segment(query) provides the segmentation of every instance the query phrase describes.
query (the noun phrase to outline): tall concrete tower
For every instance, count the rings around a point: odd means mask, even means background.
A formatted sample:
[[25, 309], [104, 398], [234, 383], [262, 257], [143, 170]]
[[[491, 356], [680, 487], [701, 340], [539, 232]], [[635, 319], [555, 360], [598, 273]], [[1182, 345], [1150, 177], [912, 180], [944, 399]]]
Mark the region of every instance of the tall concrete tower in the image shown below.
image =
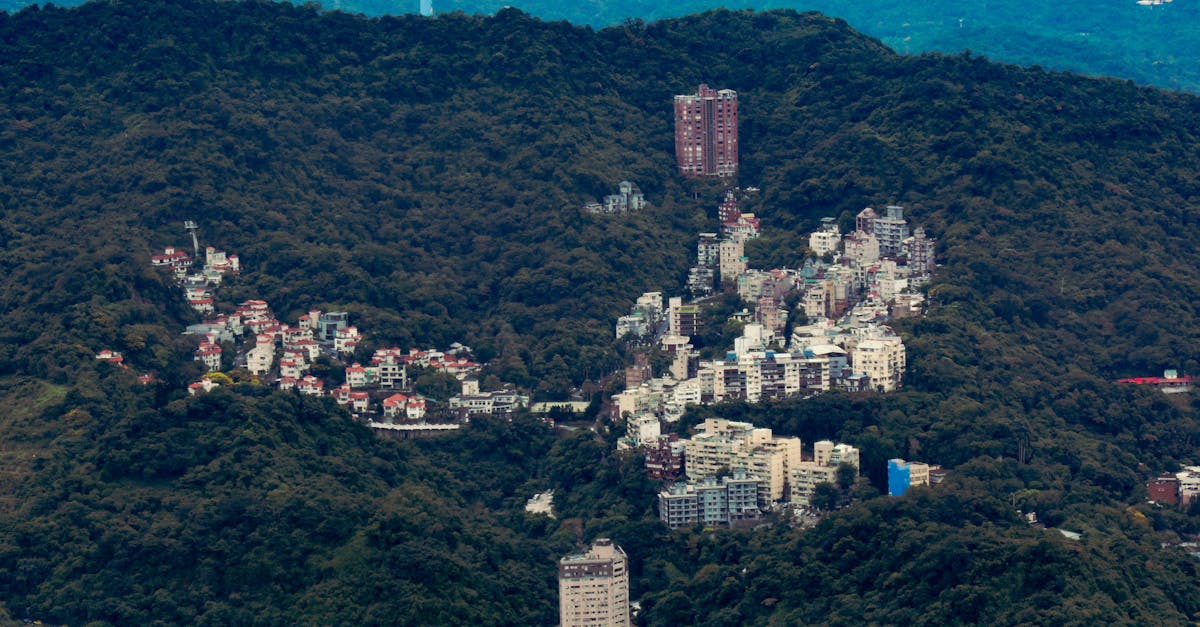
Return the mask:
[[602, 538], [596, 540], [588, 552], [566, 556], [559, 561], [560, 621], [562, 627], [630, 627], [629, 593], [629, 583], [626, 553], [609, 539]]
[[674, 100], [676, 157], [680, 173], [689, 176], [731, 176], [736, 174], [738, 169], [738, 107], [737, 92], [729, 89], [715, 90], [702, 83], [695, 95], [675, 95]]

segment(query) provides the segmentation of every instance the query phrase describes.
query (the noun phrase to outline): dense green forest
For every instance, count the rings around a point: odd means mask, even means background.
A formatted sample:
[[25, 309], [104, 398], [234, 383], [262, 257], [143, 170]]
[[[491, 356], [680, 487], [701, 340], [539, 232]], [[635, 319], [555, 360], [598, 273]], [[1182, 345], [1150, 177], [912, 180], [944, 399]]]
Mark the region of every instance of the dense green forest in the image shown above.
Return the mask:
[[[1186, 0], [1153, 6], [1138, 5], [1134, 0], [1045, 2], [1035, 3], [1015, 0], [898, 2], [850, 0], [770, 0], [766, 2], [693, 0], [665, 3], [652, 0], [574, 0], [567, 2], [540, 0], [436, 0], [433, 4], [437, 13], [461, 12], [490, 15], [510, 5], [548, 21], [565, 20], [599, 29], [632, 20], [652, 21], [715, 9], [787, 9], [818, 12], [847, 21], [853, 28], [877, 38], [901, 53], [972, 51], [998, 61], [1128, 79], [1143, 84], [1200, 93], [1200, 71], [1191, 60], [1200, 48], [1200, 5]], [[321, 0], [325, 9], [377, 16], [417, 13], [419, 0]], [[31, 3], [25, 0], [0, 0], [0, 10], [16, 11]], [[58, 5], [77, 5], [79, 0], [69, 0]]]
[[[1146, 476], [1197, 459], [1200, 428], [1192, 398], [1109, 383], [1118, 376], [1200, 371], [1198, 354], [1200, 98], [1131, 84], [994, 64], [969, 54], [905, 56], [818, 14], [721, 12], [594, 31], [506, 10], [495, 16], [361, 18], [281, 3], [162, 0], [0, 13], [0, 403], [0, 616], [76, 624], [280, 624], [346, 622], [405, 624], [552, 624], [556, 619], [555, 560], [584, 540], [607, 534], [628, 550], [644, 624], [971, 623], [1188, 623], [1200, 614], [1196, 559], [1161, 544], [1200, 530], [1200, 518], [1142, 505]], [[900, 203], [941, 242], [927, 316], [898, 325], [909, 347], [909, 380], [900, 394], [833, 395], [769, 406], [732, 405], [692, 410], [682, 426], [718, 413], [814, 440], [831, 436], [858, 446], [875, 489], [883, 488], [882, 462], [896, 455], [951, 467], [946, 483], [896, 499], [868, 498], [805, 532], [782, 523], [752, 532], [669, 532], [654, 519], [654, 493], [636, 455], [615, 454], [610, 430], [558, 432], [535, 420], [481, 421], [443, 441], [379, 441], [331, 403], [242, 384], [190, 399], [181, 388], [197, 374], [183, 327], [196, 317], [149, 255], [184, 240], [183, 220], [200, 222], [202, 240], [241, 255], [244, 272], [220, 288], [222, 306], [261, 296], [289, 321], [310, 307], [344, 307], [373, 342], [411, 347], [466, 341], [490, 362], [489, 373], [549, 399], [625, 363], [610, 326], [642, 290], [680, 291], [697, 231], [710, 229], [721, 186], [678, 179], [672, 166], [671, 97], [703, 82], [740, 91], [743, 184], [763, 189], [755, 210], [769, 228], [752, 264], [798, 264], [807, 232], [825, 215], [846, 219], [865, 206]], [[625, 178], [639, 183], [653, 207], [637, 215], [591, 216], [578, 209]], [[524, 514], [525, 498], [555, 487], [556, 519]], [[1085, 535], [1079, 543], [1021, 521], [1017, 507]], [[99, 348], [123, 350], [129, 371], [93, 360]], [[159, 382], [141, 387], [134, 374], [154, 370]]]
[[[628, 19], [652, 21], [723, 7], [729, 9], [786, 9], [814, 11], [845, 20], [855, 29], [877, 38], [901, 53], [972, 51], [998, 61], [1130, 79], [1140, 83], [1200, 92], [1200, 71], [1191, 60], [1194, 51], [1200, 50], [1200, 6], [1186, 0], [1155, 6], [1140, 6], [1133, 0], [1105, 1], [1027, 2], [1015, 0], [898, 2], [850, 0], [769, 0], [765, 2], [694, 0], [666, 3], [649, 0], [585, 0], [570, 2], [528, 0], [512, 3], [502, 0], [441, 0], [434, 3], [438, 10], [490, 14], [510, 5], [547, 20], [563, 19], [597, 28], [620, 24]], [[360, 11], [370, 15], [417, 10], [401, 3], [378, 0], [341, 0], [343, 10]]]

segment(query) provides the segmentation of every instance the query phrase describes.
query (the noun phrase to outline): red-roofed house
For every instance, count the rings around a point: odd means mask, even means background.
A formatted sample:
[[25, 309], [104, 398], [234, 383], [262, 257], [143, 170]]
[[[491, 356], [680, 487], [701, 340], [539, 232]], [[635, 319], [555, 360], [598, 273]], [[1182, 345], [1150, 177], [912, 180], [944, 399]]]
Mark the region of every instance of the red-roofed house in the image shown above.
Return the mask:
[[367, 369], [359, 364], [355, 363], [350, 366], [345, 368], [345, 380], [347, 385], [352, 388], [361, 388], [367, 386]]
[[357, 343], [361, 337], [359, 332], [356, 327], [351, 326], [336, 330], [334, 336], [334, 349], [338, 352], [345, 355], [353, 354], [357, 346]]
[[123, 356], [120, 352], [108, 349], [104, 349], [97, 353], [96, 358], [97, 360], [120, 365], [123, 361]]
[[219, 345], [208, 342], [202, 342], [194, 353], [194, 360], [202, 362], [209, 371], [216, 371], [220, 370], [222, 349]]
[[298, 382], [297, 387], [302, 394], [315, 395], [320, 395], [324, 394], [324, 382], [313, 376], [309, 375], [304, 377]]
[[422, 397], [418, 396], [414, 396], [409, 398], [406, 404], [406, 414], [408, 419], [413, 420], [419, 420], [425, 417], [426, 411], [426, 400]]
[[408, 397], [403, 394], [396, 393], [386, 398], [382, 401], [383, 415], [389, 418], [393, 418], [406, 415], [406, 410]]
[[203, 379], [189, 385], [189, 395], [195, 395], [201, 392], [209, 392], [214, 388], [219, 386], [219, 384], [209, 379]]

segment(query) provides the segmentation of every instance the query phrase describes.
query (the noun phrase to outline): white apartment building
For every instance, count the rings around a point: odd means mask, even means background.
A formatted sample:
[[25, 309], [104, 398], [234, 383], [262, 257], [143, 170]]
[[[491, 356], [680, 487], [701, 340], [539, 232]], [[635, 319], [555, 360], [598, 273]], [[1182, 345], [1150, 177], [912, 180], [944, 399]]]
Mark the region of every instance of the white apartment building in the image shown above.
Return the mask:
[[899, 388], [906, 368], [906, 350], [899, 336], [883, 336], [860, 340], [854, 348], [851, 357], [854, 371], [867, 374], [870, 378], [872, 388], [881, 392], [891, 392]]
[[719, 419], [708, 419], [698, 427], [699, 433], [685, 441], [685, 471], [688, 477], [694, 480], [717, 475], [721, 471], [741, 470], [760, 479], [760, 504], [784, 500], [789, 465], [799, 463], [801, 456], [801, 442], [799, 438], [773, 436], [770, 429], [754, 427], [748, 423], [735, 422]]

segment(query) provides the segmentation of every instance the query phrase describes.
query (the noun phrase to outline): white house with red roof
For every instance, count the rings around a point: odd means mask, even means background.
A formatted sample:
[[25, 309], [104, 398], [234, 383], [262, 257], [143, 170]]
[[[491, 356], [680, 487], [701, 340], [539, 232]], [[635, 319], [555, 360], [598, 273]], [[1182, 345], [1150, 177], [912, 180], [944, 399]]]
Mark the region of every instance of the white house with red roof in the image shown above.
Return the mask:
[[334, 338], [334, 349], [339, 353], [345, 355], [352, 355], [357, 347], [357, 344], [361, 337], [360, 333], [356, 327], [350, 326], [335, 331]]
[[352, 390], [349, 384], [345, 383], [340, 386], [331, 390], [330, 393], [331, 397], [340, 405], [345, 405], [349, 404]]
[[315, 395], [324, 395], [324, 382], [311, 375], [309, 375], [302, 378], [297, 384], [297, 388], [302, 394]]
[[418, 420], [423, 419], [426, 414], [426, 400], [422, 397], [418, 395], [407, 398], [405, 410], [408, 419], [413, 420]]
[[406, 416], [406, 412], [408, 397], [403, 394], [398, 393], [385, 398], [382, 402], [382, 409], [384, 417], [395, 418], [399, 416]]
[[278, 386], [280, 390], [291, 390], [297, 387], [298, 380], [294, 378], [288, 377], [281, 377], [278, 382]]
[[181, 267], [186, 268], [192, 266], [192, 260], [188, 254], [182, 249], [178, 249], [172, 246], [168, 246], [164, 250], [163, 254], [151, 256], [152, 265], [157, 267], [167, 266], [176, 268]]
[[304, 361], [299, 361], [285, 357], [280, 359], [279, 366], [280, 377], [298, 379], [303, 376], [308, 369], [307, 365]]
[[399, 387], [403, 388], [407, 383], [407, 378], [405, 354], [401, 349], [393, 347], [376, 350], [372, 358], [372, 365], [376, 370], [376, 376], [380, 387], [390, 389]]
[[368, 382], [367, 369], [357, 362], [345, 368], [345, 380], [347, 385], [352, 388], [362, 388], [367, 386]]
[[188, 390], [190, 395], [195, 395], [202, 392], [208, 393], [213, 389], [221, 385], [207, 378], [204, 378], [189, 385]]
[[370, 406], [369, 397], [369, 393], [364, 391], [354, 391], [349, 394], [350, 407], [354, 413], [364, 413], [368, 411]]
[[194, 354], [194, 360], [202, 362], [208, 371], [219, 371], [221, 366], [221, 358], [222, 350], [220, 345], [207, 341], [200, 344]]
[[109, 349], [103, 349], [96, 354], [95, 359], [102, 361], [119, 365], [123, 365], [123, 356], [120, 352]]

